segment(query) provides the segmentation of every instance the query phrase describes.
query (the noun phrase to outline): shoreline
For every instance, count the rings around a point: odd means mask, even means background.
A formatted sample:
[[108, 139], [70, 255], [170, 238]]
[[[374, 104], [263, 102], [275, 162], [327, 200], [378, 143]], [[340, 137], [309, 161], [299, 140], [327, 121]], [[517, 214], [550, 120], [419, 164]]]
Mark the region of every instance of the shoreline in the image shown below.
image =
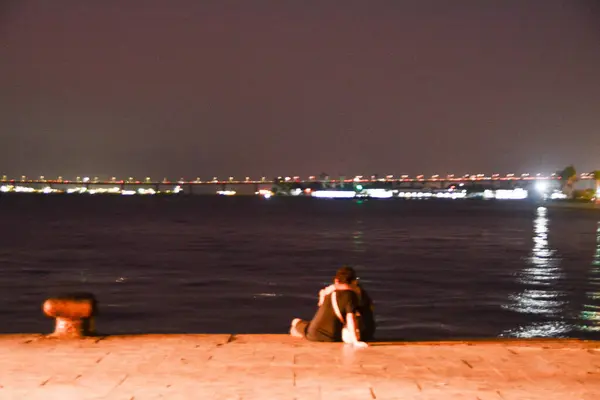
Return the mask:
[[[265, 338], [270, 339], [275, 338], [283, 340], [288, 337], [291, 342], [321, 345], [335, 345], [344, 346], [344, 342], [314, 342], [293, 337], [288, 334], [280, 333], [128, 333], [120, 334], [98, 333], [75, 338], [65, 337], [56, 337], [51, 333], [25, 333], [0, 333], [0, 345], [7, 341], [22, 341], [29, 343], [36, 341], [42, 343], [73, 343], [89, 341], [97, 342], [114, 339], [155, 339], [159, 340], [173, 338], [224, 338], [228, 344], [234, 342], [239, 338]], [[415, 346], [488, 345], [519, 345], [523, 346], [536, 345], [557, 345], [566, 346], [572, 344], [583, 345], [600, 348], [600, 340], [576, 338], [572, 337], [559, 338], [555, 337], [543, 337], [521, 338], [510, 337], [472, 338], [467, 337], [454, 339], [428, 339], [424, 340], [404, 339], [386, 339], [369, 341], [369, 346]]]
[[593, 210], [600, 211], [600, 203], [590, 202], [568, 201], [555, 201], [557, 202], [540, 203], [540, 206], [544, 206], [548, 208], [563, 209], [570, 209], [589, 210]]
[[340, 343], [314, 343], [284, 335], [208, 334], [155, 334], [96, 336], [79, 339], [57, 339], [39, 334], [2, 334], [0, 338], [0, 398], [144, 399], [148, 398], [291, 399], [410, 399], [479, 398], [504, 400], [519, 399], [593, 399], [600, 391], [600, 342], [574, 339], [497, 339], [430, 342], [373, 342], [369, 348], [359, 349]]
[[[521, 204], [525, 203], [556, 208], [591, 209], [600, 209], [600, 203], [591, 201], [567, 200], [537, 200], [528, 198], [522, 199], [496, 199], [468, 198], [450, 199], [446, 198], [394, 197], [387, 198], [365, 197], [341, 198], [322, 198], [306, 195], [293, 196], [289, 195], [273, 195], [266, 199], [279, 199], [283, 198], [329, 200], [352, 201], [396, 201], [400, 202], [409, 201], [451, 203], [457, 201], [476, 203], [500, 202], [504, 204]], [[4, 196], [9, 197], [31, 197], [46, 198], [50, 197], [79, 198], [159, 198], [196, 197], [251, 198], [265, 199], [263, 195], [252, 193], [237, 193], [234, 195], [227, 195], [216, 193], [172, 193], [140, 194], [124, 195], [120, 193], [101, 193], [97, 194], [83, 193], [21, 193], [7, 192], [5, 193], [0, 193], [0, 198]]]

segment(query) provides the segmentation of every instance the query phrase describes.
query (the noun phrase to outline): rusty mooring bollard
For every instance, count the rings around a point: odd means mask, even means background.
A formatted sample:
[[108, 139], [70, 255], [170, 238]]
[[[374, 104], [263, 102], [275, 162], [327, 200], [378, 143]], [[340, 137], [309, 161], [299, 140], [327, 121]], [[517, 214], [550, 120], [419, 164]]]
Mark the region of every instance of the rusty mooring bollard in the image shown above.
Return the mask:
[[56, 322], [55, 326], [55, 330], [52, 336], [59, 337], [79, 337], [95, 335], [94, 318], [97, 313], [97, 303], [95, 297], [89, 293], [74, 293], [48, 298], [43, 305], [43, 310], [46, 316], [55, 318]]

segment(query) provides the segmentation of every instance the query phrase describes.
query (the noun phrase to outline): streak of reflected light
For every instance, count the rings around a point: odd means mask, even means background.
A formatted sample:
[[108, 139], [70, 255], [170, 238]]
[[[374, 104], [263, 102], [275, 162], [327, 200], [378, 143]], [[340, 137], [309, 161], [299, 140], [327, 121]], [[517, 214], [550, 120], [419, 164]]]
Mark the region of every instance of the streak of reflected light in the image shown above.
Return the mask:
[[589, 274], [588, 283], [590, 287], [586, 293], [586, 304], [583, 305], [584, 310], [581, 312], [580, 317], [582, 321], [580, 328], [581, 330], [588, 331], [600, 332], [600, 250], [600, 220], [597, 224], [596, 239], [596, 247], [592, 262], [592, 267]]
[[[512, 302], [502, 307], [521, 314], [531, 314], [554, 318], [560, 318], [563, 306], [567, 303], [563, 300], [565, 294], [552, 288], [553, 284], [562, 278], [563, 274], [560, 265], [560, 258], [556, 256], [556, 251], [550, 247], [548, 238], [549, 232], [547, 209], [539, 206], [536, 211], [536, 217], [534, 221], [533, 240], [533, 247], [528, 262], [529, 266], [522, 271], [517, 280], [525, 286], [522, 292], [508, 297]], [[506, 331], [500, 336], [506, 336], [527, 338], [532, 337], [557, 337], [565, 334], [572, 328], [567, 324], [561, 321], [552, 321], [536, 322]]]

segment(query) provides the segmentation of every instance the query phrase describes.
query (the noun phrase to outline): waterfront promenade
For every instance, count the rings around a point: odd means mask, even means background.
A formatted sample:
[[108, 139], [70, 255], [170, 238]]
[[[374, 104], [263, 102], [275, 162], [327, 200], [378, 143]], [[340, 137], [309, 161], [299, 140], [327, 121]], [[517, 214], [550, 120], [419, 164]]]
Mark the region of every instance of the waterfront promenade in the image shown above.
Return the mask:
[[534, 399], [600, 399], [600, 343], [571, 340], [501, 340], [462, 342], [389, 342], [373, 343], [368, 349], [357, 349], [341, 344], [312, 343], [281, 335], [151, 335], [92, 337], [81, 339], [55, 339], [30, 334], [26, 335], [0, 335], [0, 399], [233, 399], [482, 399], [513, 400]]

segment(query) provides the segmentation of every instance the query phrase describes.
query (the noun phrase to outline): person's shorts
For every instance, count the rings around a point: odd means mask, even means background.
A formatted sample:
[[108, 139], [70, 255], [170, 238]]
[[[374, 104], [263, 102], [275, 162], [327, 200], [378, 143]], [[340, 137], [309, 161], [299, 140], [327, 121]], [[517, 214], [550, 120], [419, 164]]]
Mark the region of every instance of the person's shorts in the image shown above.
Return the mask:
[[307, 330], [309, 325], [309, 321], [301, 320], [300, 319], [292, 329], [294, 330], [300, 335], [305, 338], [306, 338]]

